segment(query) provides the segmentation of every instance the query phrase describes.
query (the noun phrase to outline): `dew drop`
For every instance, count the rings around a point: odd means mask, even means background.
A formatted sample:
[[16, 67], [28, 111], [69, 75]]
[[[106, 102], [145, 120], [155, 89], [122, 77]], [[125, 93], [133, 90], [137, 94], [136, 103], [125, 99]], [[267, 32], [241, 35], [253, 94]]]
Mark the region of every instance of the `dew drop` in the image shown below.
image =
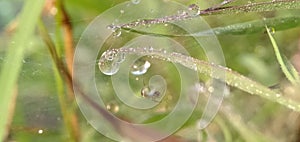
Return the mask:
[[141, 93], [142, 97], [154, 99], [159, 97], [161, 93], [158, 91], [154, 89], [150, 89], [149, 86], [146, 86], [141, 89]]
[[106, 106], [106, 109], [111, 112], [113, 113], [117, 113], [119, 111], [119, 107], [115, 101], [113, 101], [109, 102]]
[[117, 37], [121, 36], [122, 33], [121, 28], [117, 27], [113, 29], [112, 28], [113, 33], [113, 37]]
[[150, 68], [151, 64], [149, 61], [142, 60], [138, 60], [132, 65], [131, 69], [131, 73], [134, 75], [142, 75], [146, 73], [149, 68]]
[[113, 75], [117, 73], [119, 69], [119, 63], [112, 62], [107, 60], [105, 61], [100, 60], [98, 64], [100, 70], [103, 74], [108, 75]]
[[125, 11], [124, 10], [120, 10], [120, 12], [122, 15]]
[[214, 87], [210, 86], [209, 88], [208, 86], [208, 92], [212, 93], [214, 91]]
[[157, 101], [161, 100], [163, 95], [165, 94], [167, 85], [166, 86], [166, 82], [163, 77], [159, 75], [154, 75], [156, 76], [151, 77], [149, 81], [149, 85], [145, 85], [141, 90], [141, 95], [142, 97], [152, 99], [153, 101]]
[[189, 9], [189, 14], [192, 16], [196, 16], [200, 14], [201, 11], [200, 10], [199, 6], [195, 4], [191, 4], [190, 6], [189, 4], [188, 11]]
[[38, 131], [38, 134], [42, 134], [43, 132], [42, 128], [41, 130], [40, 128]]
[[275, 32], [276, 32], [274, 27], [269, 27], [269, 29], [268, 29], [271, 34], [275, 34]]
[[121, 61], [122, 63], [125, 59], [125, 54], [115, 49], [111, 50], [108, 50], [103, 53], [100, 58], [98, 64], [99, 68], [101, 72], [107, 75], [113, 75], [118, 72]]
[[141, 0], [132, 0], [130, 1], [134, 4], [139, 4]]

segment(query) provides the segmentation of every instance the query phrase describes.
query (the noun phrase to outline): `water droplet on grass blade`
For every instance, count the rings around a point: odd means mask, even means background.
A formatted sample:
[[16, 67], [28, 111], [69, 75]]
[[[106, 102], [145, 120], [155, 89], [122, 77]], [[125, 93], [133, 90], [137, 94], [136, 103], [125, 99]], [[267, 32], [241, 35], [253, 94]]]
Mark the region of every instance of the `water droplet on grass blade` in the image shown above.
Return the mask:
[[276, 32], [274, 27], [269, 27], [268, 29], [271, 34], [275, 34], [275, 32]]
[[121, 36], [122, 32], [121, 28], [117, 27], [112, 30], [113, 32], [113, 37], [117, 37]]
[[131, 69], [131, 73], [134, 75], [142, 75], [146, 73], [149, 68], [150, 68], [151, 64], [149, 61], [142, 60], [138, 60], [132, 65]]
[[121, 61], [122, 63], [125, 59], [125, 54], [115, 49], [111, 50], [108, 50], [103, 53], [100, 58], [98, 64], [99, 68], [101, 72], [107, 75], [113, 75], [118, 72]]
[[149, 85], [145, 85], [141, 90], [141, 96], [147, 98], [148, 98], [154, 101], [160, 101], [165, 93], [167, 88], [166, 82], [163, 77], [159, 75], [154, 75], [156, 76], [152, 76], [149, 81]]
[[192, 16], [196, 16], [200, 14], [201, 11], [200, 10], [199, 6], [195, 4], [191, 4], [190, 6], [189, 4], [188, 11], [189, 9], [189, 14]]
[[111, 61], [105, 60], [107, 61], [100, 60], [98, 64], [100, 70], [103, 74], [108, 75], [113, 75], [117, 73], [119, 69], [119, 63], [116, 63]]
[[141, 0], [132, 0], [130, 1], [134, 4], [139, 4]]

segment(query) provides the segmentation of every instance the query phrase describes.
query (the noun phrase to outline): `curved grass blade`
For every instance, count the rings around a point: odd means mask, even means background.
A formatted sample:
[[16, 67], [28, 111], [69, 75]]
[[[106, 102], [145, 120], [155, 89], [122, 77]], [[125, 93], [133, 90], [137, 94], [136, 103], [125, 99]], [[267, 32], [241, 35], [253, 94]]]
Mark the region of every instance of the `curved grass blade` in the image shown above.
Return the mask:
[[282, 70], [288, 80], [294, 85], [299, 85], [300, 83], [300, 79], [299, 75], [297, 71], [293, 66], [287, 59], [284, 55], [282, 55], [274, 38], [270, 31], [270, 30], [266, 25], [265, 27], [267, 30], [267, 32], [273, 46], [278, 63], [279, 63]]

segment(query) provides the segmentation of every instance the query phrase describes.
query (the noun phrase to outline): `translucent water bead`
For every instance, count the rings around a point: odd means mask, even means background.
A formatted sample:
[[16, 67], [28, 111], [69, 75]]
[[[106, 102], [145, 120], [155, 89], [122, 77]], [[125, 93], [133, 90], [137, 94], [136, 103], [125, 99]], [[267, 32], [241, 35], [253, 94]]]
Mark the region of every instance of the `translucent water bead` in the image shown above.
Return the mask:
[[132, 0], [130, 1], [134, 4], [139, 4], [141, 0]]
[[113, 75], [117, 73], [119, 69], [120, 63], [124, 61], [125, 59], [125, 54], [121, 52], [120, 52], [116, 49], [111, 49], [113, 50], [108, 50], [103, 53], [100, 58], [98, 64], [98, 66], [101, 72], [106, 75]]
[[150, 68], [151, 64], [149, 61], [141, 60], [137, 60], [131, 67], [131, 74], [136, 75], [141, 75], [145, 74], [148, 70]]

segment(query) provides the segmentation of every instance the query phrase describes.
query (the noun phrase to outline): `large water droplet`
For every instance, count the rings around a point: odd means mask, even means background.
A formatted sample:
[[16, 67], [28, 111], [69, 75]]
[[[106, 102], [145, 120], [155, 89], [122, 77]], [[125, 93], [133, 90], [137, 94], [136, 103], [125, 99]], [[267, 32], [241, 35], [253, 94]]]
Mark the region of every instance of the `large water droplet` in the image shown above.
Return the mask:
[[130, 1], [134, 4], [139, 4], [141, 0], [132, 0]]
[[107, 75], [113, 75], [118, 72], [121, 61], [122, 63], [125, 59], [125, 54], [115, 49], [111, 50], [108, 50], [103, 53], [100, 58], [98, 64], [99, 68], [101, 72]]
[[98, 65], [101, 72], [106, 75], [113, 75], [117, 73], [119, 69], [119, 63], [117, 63], [107, 60], [99, 60], [99, 61]]
[[143, 60], [138, 60], [132, 65], [131, 69], [131, 73], [134, 75], [142, 75], [146, 73], [149, 68], [150, 68], [151, 64], [149, 61]]

